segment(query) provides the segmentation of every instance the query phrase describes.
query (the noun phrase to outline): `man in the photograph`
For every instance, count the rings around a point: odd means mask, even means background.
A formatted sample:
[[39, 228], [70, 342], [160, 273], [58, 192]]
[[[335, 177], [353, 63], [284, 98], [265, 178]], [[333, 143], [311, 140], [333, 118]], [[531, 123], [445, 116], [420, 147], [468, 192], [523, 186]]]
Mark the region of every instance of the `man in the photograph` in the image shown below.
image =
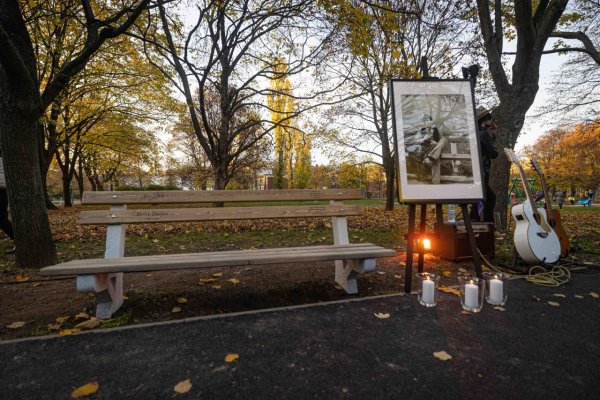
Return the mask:
[[440, 159], [442, 151], [447, 142], [446, 138], [442, 136], [437, 126], [433, 126], [431, 129], [431, 134], [428, 138], [426, 144], [425, 142], [425, 147], [423, 163], [428, 166], [432, 166]]
[[443, 149], [447, 142], [441, 133], [439, 128], [433, 122], [431, 115], [425, 114], [423, 118], [424, 126], [419, 129], [414, 137], [411, 141], [412, 144], [406, 147], [406, 152], [418, 163], [417, 168], [417, 179], [421, 182], [426, 182], [439, 183], [440, 179], [440, 169], [436, 167], [441, 155]]

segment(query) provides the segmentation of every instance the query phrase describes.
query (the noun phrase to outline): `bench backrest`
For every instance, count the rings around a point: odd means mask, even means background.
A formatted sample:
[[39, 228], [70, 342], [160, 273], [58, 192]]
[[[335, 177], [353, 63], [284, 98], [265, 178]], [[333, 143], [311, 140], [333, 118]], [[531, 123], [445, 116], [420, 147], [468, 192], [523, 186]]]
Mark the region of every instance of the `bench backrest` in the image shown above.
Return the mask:
[[[309, 217], [342, 217], [362, 214], [362, 207], [358, 205], [344, 205], [342, 200], [357, 200], [361, 198], [360, 189], [324, 189], [322, 190], [274, 190], [258, 191], [236, 190], [200, 191], [94, 192], [85, 192], [81, 203], [87, 205], [111, 205], [111, 210], [82, 211], [80, 219], [81, 224], [113, 225], [139, 223], [156, 223], [194, 221]], [[329, 205], [305, 205], [214, 207], [139, 209], [127, 210], [127, 205], [213, 203], [290, 202], [305, 201], [309, 202], [322, 201], [330, 201]]]

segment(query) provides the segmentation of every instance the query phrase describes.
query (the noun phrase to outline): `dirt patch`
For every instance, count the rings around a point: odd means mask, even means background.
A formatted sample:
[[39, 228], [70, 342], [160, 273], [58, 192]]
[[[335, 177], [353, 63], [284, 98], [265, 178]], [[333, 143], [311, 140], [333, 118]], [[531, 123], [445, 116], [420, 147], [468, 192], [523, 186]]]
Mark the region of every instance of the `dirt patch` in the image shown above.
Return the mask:
[[[332, 261], [309, 265], [301, 264], [281, 264], [251, 268], [214, 268], [202, 270], [184, 270], [126, 274], [124, 286], [127, 298], [122, 308], [106, 326], [112, 326], [155, 321], [160, 321], [215, 314], [352, 298], [333, 282], [334, 268]], [[81, 321], [74, 317], [82, 312], [94, 315], [95, 301], [93, 294], [76, 293], [74, 278], [58, 280], [45, 280], [2, 285], [2, 313], [0, 317], [0, 336], [5, 339], [56, 333], [57, 318], [70, 317], [60, 324], [60, 330], [71, 328]], [[378, 271], [361, 275], [359, 279], [359, 297], [404, 291], [404, 253], [395, 257], [378, 260]], [[427, 270], [447, 271], [455, 276], [462, 264], [455, 264], [428, 256]], [[26, 324], [20, 329], [10, 329], [6, 326], [16, 321], [22, 321]], [[465, 263], [464, 268], [471, 268], [472, 264]]]

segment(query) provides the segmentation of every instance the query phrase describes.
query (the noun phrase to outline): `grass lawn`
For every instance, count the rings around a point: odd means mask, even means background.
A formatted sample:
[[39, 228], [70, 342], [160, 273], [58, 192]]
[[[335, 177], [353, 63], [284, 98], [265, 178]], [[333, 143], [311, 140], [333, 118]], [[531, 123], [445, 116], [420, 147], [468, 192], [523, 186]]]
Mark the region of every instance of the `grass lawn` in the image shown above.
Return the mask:
[[[305, 245], [332, 244], [331, 224], [329, 219], [312, 218], [308, 219], [266, 220], [130, 225], [127, 232], [126, 255], [162, 254], [231, 249], [242, 249], [299, 246]], [[367, 242], [386, 247], [401, 248], [405, 246], [405, 236], [407, 228], [407, 206], [397, 205], [394, 211], [388, 212], [382, 210], [384, 199], [369, 199], [354, 202], [365, 205], [364, 216], [349, 218], [350, 241], [354, 243]], [[49, 212], [53, 232], [60, 261], [67, 261], [73, 259], [102, 257], [104, 251], [105, 229], [101, 227], [78, 225], [78, 217], [81, 205]], [[600, 253], [600, 207], [565, 206], [561, 212], [563, 224], [572, 241], [582, 247], [585, 252]], [[15, 269], [13, 256], [6, 256], [3, 251], [12, 245], [10, 240], [0, 240], [0, 280], [10, 280], [12, 276], [35, 273], [35, 271]], [[511, 239], [498, 244], [497, 252], [502, 262], [512, 250]], [[434, 216], [428, 212], [428, 228], [432, 230]], [[515, 227], [511, 220], [510, 228]]]
[[[127, 301], [114, 319], [102, 323], [103, 327], [119, 326], [142, 322], [159, 321], [212, 314], [342, 299], [347, 298], [344, 292], [333, 284], [333, 262], [267, 266], [218, 268], [127, 274], [125, 280]], [[127, 231], [126, 255], [170, 254], [225, 250], [332, 244], [331, 220], [327, 218], [265, 220], [129, 225]], [[52, 333], [74, 327], [79, 321], [76, 316], [82, 313], [93, 315], [95, 304], [94, 296], [86, 293], [76, 293], [73, 278], [47, 280], [37, 275], [37, 270], [16, 268], [13, 255], [4, 255], [3, 250], [12, 246], [12, 241], [0, 239], [0, 310], [0, 337], [5, 339]], [[366, 205], [364, 216], [347, 218], [351, 243], [369, 242], [399, 251], [397, 256], [378, 260], [377, 272], [362, 275], [359, 279], [359, 297], [403, 291], [407, 221], [407, 206], [399, 206], [391, 212], [383, 211], [383, 202], [375, 198], [359, 202]], [[81, 205], [68, 209], [60, 209], [49, 213], [60, 261], [85, 258], [102, 258], [104, 253], [105, 227], [79, 226], [78, 217]], [[598, 262], [600, 253], [600, 207], [566, 206], [561, 212], [564, 226], [572, 241], [584, 250], [576, 256]], [[460, 270], [473, 270], [470, 261], [454, 262], [426, 254], [425, 269], [443, 274], [444, 284], [453, 285]], [[512, 256], [512, 237], [510, 233], [502, 240], [496, 241], [496, 263], [508, 263]], [[14, 330], [6, 327], [16, 321], [25, 321], [24, 327]], [[428, 211], [428, 228], [432, 230], [434, 215]]]

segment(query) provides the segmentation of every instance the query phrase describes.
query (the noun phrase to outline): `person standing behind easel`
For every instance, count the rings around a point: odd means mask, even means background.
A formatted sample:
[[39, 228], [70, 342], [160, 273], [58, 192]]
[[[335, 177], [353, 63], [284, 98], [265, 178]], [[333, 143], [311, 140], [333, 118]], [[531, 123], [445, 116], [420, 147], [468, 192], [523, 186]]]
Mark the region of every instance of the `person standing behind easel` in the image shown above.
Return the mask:
[[[6, 182], [2, 157], [1, 151], [0, 153], [0, 228], [5, 232], [7, 236], [14, 240], [14, 236], [12, 223], [8, 218], [8, 198], [6, 186]], [[14, 253], [16, 251], [14, 246], [5, 251], [6, 254]]]
[[499, 153], [495, 143], [497, 126], [490, 112], [486, 109], [482, 107], [477, 107], [477, 116], [479, 132], [479, 140], [481, 148], [483, 173], [483, 182], [485, 193], [485, 199], [481, 213], [477, 204], [472, 205], [470, 213], [470, 217], [472, 221], [480, 221], [483, 215], [483, 222], [489, 222], [494, 223], [494, 210], [496, 202], [496, 196], [489, 184], [489, 178], [491, 167], [491, 160], [497, 158]]

